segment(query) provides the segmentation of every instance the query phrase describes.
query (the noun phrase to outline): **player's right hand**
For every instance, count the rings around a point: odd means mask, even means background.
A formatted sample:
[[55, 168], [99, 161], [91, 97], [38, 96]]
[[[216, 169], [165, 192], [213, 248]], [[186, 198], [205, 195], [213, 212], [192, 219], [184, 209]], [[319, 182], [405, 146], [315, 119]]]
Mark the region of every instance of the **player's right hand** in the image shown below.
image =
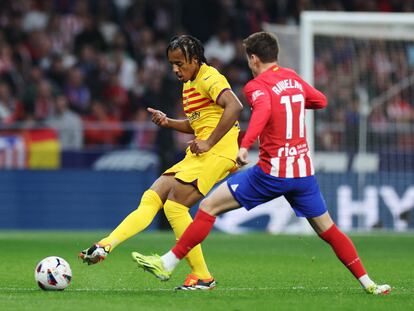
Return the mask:
[[151, 113], [152, 115], [151, 121], [157, 125], [163, 127], [167, 126], [168, 122], [168, 118], [167, 118], [166, 114], [159, 110], [156, 110], [152, 108], [148, 107], [147, 110], [147, 111]]
[[242, 147], [243, 148], [240, 148], [237, 156], [236, 161], [237, 166], [241, 167], [249, 163], [248, 156], [248, 151], [247, 149]]

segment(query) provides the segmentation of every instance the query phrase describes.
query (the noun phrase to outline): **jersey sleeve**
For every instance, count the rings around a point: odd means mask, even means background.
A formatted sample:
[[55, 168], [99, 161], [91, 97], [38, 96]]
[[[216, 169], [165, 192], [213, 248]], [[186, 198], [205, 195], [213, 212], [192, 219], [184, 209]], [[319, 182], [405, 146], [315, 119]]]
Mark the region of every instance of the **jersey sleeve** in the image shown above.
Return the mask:
[[250, 106], [251, 106], [252, 112], [248, 127], [241, 143], [241, 147], [249, 149], [259, 136], [263, 130], [270, 116], [271, 106], [271, 97], [266, 88], [253, 80], [244, 87], [245, 96]]
[[206, 74], [203, 78], [203, 82], [202, 84], [205, 91], [216, 104], [218, 102], [217, 101], [221, 94], [226, 90], [230, 90], [232, 88], [231, 87], [226, 78], [222, 75], [220, 73], [216, 72], [217, 73]]
[[308, 109], [321, 109], [326, 107], [327, 105], [327, 99], [325, 95], [321, 92], [315, 88], [304, 81], [302, 79], [302, 84], [304, 89], [305, 95], [305, 108]]

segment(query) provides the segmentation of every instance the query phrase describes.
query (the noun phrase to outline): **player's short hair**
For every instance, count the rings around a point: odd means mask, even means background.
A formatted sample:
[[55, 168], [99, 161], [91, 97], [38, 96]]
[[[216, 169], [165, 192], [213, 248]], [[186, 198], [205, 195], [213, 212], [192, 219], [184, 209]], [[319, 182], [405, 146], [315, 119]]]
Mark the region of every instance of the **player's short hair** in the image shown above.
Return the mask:
[[266, 32], [258, 32], [251, 35], [242, 41], [246, 52], [248, 56], [255, 54], [263, 63], [267, 63], [274, 62], [278, 60], [279, 46], [276, 36], [270, 33]]
[[185, 57], [187, 62], [191, 62], [193, 57], [197, 59], [200, 65], [203, 63], [207, 63], [206, 59], [204, 55], [204, 48], [201, 42], [196, 38], [190, 35], [179, 35], [181, 36], [176, 36], [171, 39], [166, 50], [167, 57], [169, 51], [180, 49]]

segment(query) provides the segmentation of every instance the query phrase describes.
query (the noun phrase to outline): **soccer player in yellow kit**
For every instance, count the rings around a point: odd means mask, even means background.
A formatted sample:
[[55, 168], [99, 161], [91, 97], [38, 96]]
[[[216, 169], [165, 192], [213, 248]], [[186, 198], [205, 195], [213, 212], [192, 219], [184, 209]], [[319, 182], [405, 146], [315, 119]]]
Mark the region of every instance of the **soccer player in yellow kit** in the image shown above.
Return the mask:
[[[185, 158], [164, 172], [143, 195], [137, 209], [130, 213], [112, 233], [79, 254], [83, 261], [89, 264], [94, 264], [102, 261], [118, 245], [147, 227], [160, 209], [164, 208], [164, 212], [178, 240], [192, 220], [188, 209], [206, 195], [216, 183], [226, 177], [235, 166], [235, 161], [238, 150], [238, 138], [239, 130], [238, 119], [243, 106], [233, 92], [226, 78], [214, 68], [208, 65], [204, 56], [204, 48], [198, 39], [188, 35], [184, 35], [172, 38], [167, 49], [167, 57], [174, 73], [183, 84], [182, 99], [183, 108], [187, 118], [182, 120], [168, 118], [163, 112], [149, 108], [154, 123], [162, 127], [170, 128], [181, 132], [194, 134], [195, 138], [189, 142]], [[211, 289], [215, 287], [215, 281], [208, 269], [202, 254], [201, 246], [197, 245], [186, 257], [191, 270], [183, 285], [175, 288], [184, 290], [205, 289]]]

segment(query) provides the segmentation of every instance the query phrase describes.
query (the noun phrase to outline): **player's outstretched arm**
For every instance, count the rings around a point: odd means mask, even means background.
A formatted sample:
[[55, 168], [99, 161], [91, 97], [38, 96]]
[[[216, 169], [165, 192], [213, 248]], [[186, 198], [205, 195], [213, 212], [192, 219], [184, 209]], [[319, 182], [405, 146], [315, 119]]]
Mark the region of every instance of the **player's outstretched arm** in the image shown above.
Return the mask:
[[305, 108], [308, 109], [322, 109], [326, 107], [327, 105], [327, 99], [325, 95], [321, 92], [312, 86], [303, 81], [303, 85], [305, 90], [306, 96]]
[[189, 142], [190, 149], [192, 153], [199, 154], [206, 152], [212, 148], [234, 125], [237, 120], [238, 120], [243, 107], [241, 103], [235, 94], [230, 89], [223, 92], [218, 99], [217, 104], [223, 107], [224, 111], [219, 122], [216, 127], [207, 140], [201, 140], [195, 139]]
[[161, 127], [171, 128], [172, 129], [185, 133], [193, 134], [194, 133], [193, 129], [190, 124], [190, 122], [186, 119], [181, 120], [177, 119], [172, 119], [167, 117], [166, 114], [159, 110], [156, 110], [152, 108], [147, 108], [147, 111], [151, 113], [152, 115], [152, 122]]

